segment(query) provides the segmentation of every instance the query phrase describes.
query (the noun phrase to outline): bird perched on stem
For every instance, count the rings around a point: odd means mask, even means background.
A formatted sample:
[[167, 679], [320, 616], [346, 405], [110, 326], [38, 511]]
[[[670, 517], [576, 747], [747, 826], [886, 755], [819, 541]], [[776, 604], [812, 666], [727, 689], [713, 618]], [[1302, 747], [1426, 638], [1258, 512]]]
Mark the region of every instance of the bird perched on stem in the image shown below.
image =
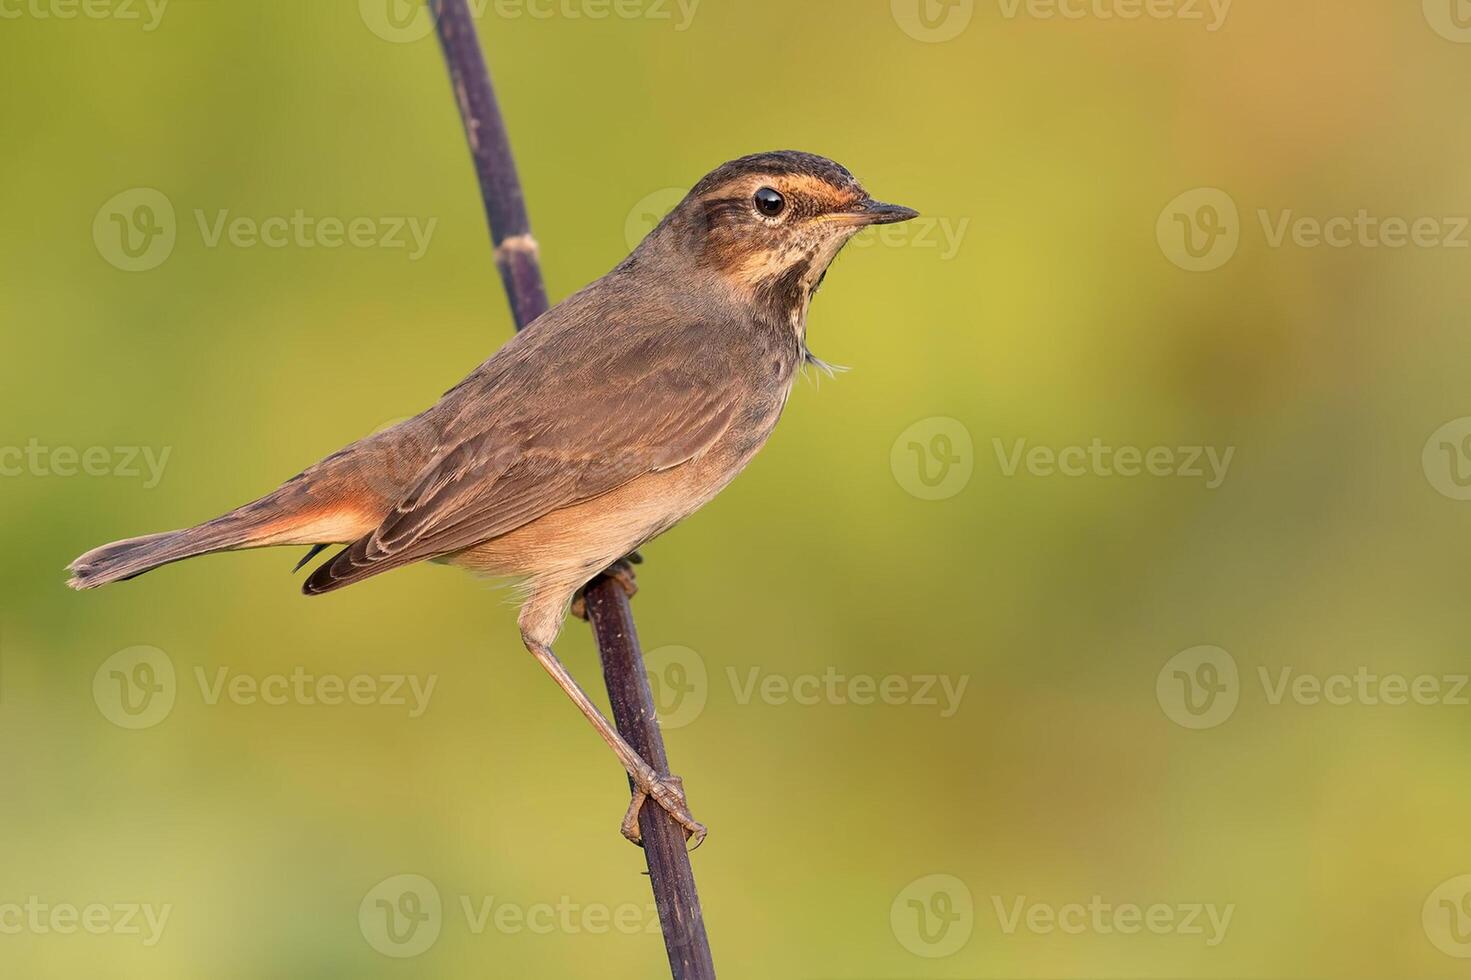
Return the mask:
[[632, 589], [624, 557], [697, 510], [729, 484], [770, 436], [805, 360], [808, 305], [839, 250], [863, 227], [913, 219], [917, 212], [873, 200], [846, 169], [820, 156], [784, 150], [744, 157], [713, 170], [615, 269], [537, 319], [423, 413], [329, 456], [268, 495], [196, 527], [120, 541], [87, 552], [70, 565], [72, 588], [87, 589], [132, 578], [165, 564], [213, 552], [282, 545], [313, 545], [309, 558], [332, 544], [346, 546], [310, 573], [303, 591], [318, 596], [407, 564], [433, 560], [523, 582], [526, 597], [517, 622], [525, 645], [612, 748], [636, 785], [621, 831], [637, 843], [639, 809], [649, 797], [670, 813], [697, 845], [706, 832], [690, 813], [679, 778], [661, 776], [622, 739], [551, 650], [574, 595], [591, 579], [610, 568]]

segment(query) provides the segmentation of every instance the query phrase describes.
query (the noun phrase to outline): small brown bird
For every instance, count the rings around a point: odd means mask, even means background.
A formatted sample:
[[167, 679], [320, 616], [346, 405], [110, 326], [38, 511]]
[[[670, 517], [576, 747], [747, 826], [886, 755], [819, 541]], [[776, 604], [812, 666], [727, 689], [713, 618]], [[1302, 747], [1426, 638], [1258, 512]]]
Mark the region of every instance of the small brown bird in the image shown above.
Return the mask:
[[333, 454], [260, 499], [192, 528], [115, 542], [86, 553], [71, 564], [71, 588], [87, 589], [131, 578], [168, 563], [213, 552], [281, 545], [313, 545], [307, 560], [333, 543], [347, 546], [312, 572], [303, 589], [309, 596], [326, 593], [401, 566], [430, 559], [525, 582], [526, 598], [518, 620], [524, 643], [610, 745], [637, 785], [621, 831], [637, 843], [639, 808], [650, 796], [682, 825], [697, 846], [706, 831], [690, 814], [679, 778], [661, 777], [620, 737], [551, 651], [571, 601], [583, 585], [704, 505], [733, 480], [770, 436], [808, 353], [805, 339], [808, 307], [838, 251], [864, 226], [909, 220], [917, 212], [873, 200], [846, 169], [820, 156], [784, 150], [737, 159], [709, 173], [617, 268], [534, 321], [424, 413]]

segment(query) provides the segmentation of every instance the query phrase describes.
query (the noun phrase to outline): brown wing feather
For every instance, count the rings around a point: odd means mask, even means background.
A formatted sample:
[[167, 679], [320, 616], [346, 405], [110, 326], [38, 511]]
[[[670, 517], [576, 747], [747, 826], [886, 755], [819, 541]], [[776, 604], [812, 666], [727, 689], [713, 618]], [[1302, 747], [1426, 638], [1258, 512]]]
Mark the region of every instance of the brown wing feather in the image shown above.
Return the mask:
[[579, 352], [567, 341], [578, 324], [575, 296], [567, 316], [535, 325], [510, 343], [435, 408], [446, 416], [444, 448], [374, 532], [357, 541], [314, 572], [303, 586], [308, 595], [331, 591], [399, 566], [461, 551], [508, 532], [557, 509], [604, 494], [641, 475], [666, 469], [694, 458], [714, 443], [740, 409], [732, 365], [702, 350], [701, 335], [713, 326], [667, 324], [601, 332], [596, 350]]

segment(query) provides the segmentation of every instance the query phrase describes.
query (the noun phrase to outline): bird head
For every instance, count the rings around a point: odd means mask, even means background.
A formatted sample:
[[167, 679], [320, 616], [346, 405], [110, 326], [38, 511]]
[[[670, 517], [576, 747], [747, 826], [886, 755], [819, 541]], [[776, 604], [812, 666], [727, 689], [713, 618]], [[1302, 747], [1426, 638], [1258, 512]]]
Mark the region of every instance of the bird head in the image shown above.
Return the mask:
[[778, 151], [747, 156], [725, 164], [705, 176], [649, 236], [633, 258], [645, 253], [691, 262], [736, 294], [797, 323], [835, 256], [852, 237], [867, 226], [907, 221], [919, 215], [915, 210], [874, 200], [847, 169], [826, 158], [796, 151]]

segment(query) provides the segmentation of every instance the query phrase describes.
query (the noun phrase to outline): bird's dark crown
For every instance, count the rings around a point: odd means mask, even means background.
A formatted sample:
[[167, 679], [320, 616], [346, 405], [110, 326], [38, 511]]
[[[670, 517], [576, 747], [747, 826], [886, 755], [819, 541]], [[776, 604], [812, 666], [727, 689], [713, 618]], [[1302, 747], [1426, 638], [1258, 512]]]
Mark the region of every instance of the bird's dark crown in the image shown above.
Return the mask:
[[800, 151], [786, 150], [753, 154], [725, 163], [704, 177], [691, 191], [691, 196], [702, 196], [735, 179], [756, 175], [778, 177], [805, 177], [824, 182], [834, 189], [854, 189], [861, 192], [858, 182], [848, 170], [830, 159]]

